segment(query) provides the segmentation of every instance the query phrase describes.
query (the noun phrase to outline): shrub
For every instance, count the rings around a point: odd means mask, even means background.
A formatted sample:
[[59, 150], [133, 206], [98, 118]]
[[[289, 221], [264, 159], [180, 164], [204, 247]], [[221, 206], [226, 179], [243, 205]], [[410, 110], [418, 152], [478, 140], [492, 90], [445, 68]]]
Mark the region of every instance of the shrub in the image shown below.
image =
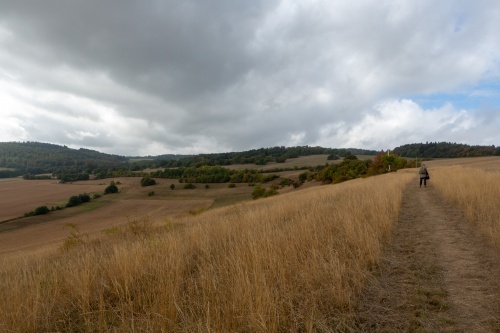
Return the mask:
[[279, 183], [280, 186], [289, 186], [293, 184], [294, 182], [290, 179], [286, 178], [282, 178]]
[[345, 159], [343, 159], [344, 161], [349, 160], [358, 160], [357, 156], [350, 154], [352, 155], [349, 155], [343, 158]]
[[78, 205], [82, 203], [80, 197], [78, 196], [74, 196], [70, 197], [67, 204], [66, 203], [66, 207], [72, 207]]
[[233, 183], [229, 183], [231, 184], [228, 184], [228, 188], [234, 188], [237, 186]]
[[79, 194], [78, 196], [74, 196], [70, 197], [67, 204], [66, 203], [66, 207], [71, 207], [79, 205], [86, 202], [89, 202], [91, 198], [90, 197], [88, 194]]
[[85, 203], [90, 201], [91, 199], [89, 195], [85, 193], [84, 194], [80, 194], [78, 197], [80, 198], [81, 203]]
[[104, 194], [118, 193], [118, 188], [115, 184], [114, 182], [111, 182], [109, 186], [105, 188]]
[[279, 176], [275, 174], [269, 174], [271, 175], [267, 175], [262, 178], [262, 183], [270, 182], [271, 181], [277, 178], [279, 178]]
[[156, 181], [153, 179], [147, 176], [141, 179], [141, 186], [145, 187], [146, 186], [151, 186], [156, 184]]
[[303, 183], [307, 180], [308, 180], [308, 178], [310, 174], [308, 172], [304, 172], [300, 174], [299, 175], [299, 181]]
[[184, 185], [184, 189], [194, 189], [197, 187], [191, 183], [186, 184]]
[[330, 154], [329, 156], [328, 154], [327, 160], [337, 160], [341, 158], [337, 155], [335, 154], [334, 154]]
[[156, 194], [154, 193], [156, 192], [152, 191], [148, 193], [148, 196], [153, 196]]
[[173, 184], [170, 185], [171, 190], [174, 190], [175, 189], [175, 185]]
[[46, 206], [39, 206], [41, 207], [37, 207], [34, 212], [34, 215], [41, 215], [46, 214], [50, 212], [49, 208]]
[[255, 186], [253, 191], [252, 194], [252, 198], [254, 199], [263, 198], [275, 195], [279, 194], [278, 193], [275, 188], [272, 188], [266, 191], [263, 187], [259, 186]]

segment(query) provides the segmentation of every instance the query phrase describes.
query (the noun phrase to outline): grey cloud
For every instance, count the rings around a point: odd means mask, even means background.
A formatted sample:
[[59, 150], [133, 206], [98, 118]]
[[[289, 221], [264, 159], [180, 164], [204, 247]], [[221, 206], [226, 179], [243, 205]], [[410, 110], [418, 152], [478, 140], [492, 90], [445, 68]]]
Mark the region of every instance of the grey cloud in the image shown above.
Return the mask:
[[[10, 37], [0, 37], [0, 65], [19, 77], [16, 82], [40, 95], [56, 92], [66, 96], [75, 95], [82, 102], [78, 108], [65, 100], [48, 103], [23, 101], [47, 112], [77, 119], [86, 109], [95, 123], [108, 122], [111, 114], [116, 117], [116, 127], [111, 123], [95, 127], [94, 136], [82, 136], [80, 140], [61, 136], [56, 139], [96, 146], [111, 150], [124, 140], [126, 148], [138, 152], [141, 145], [162, 145], [167, 150], [246, 149], [298, 141], [302, 144], [349, 142], [348, 138], [341, 140], [332, 132], [339, 123], [346, 129], [353, 128], [382, 100], [454, 91], [478, 84], [484, 79], [499, 76], [500, 40], [498, 36], [500, 5], [495, 1], [480, 0], [473, 3], [449, 1], [388, 2], [362, 1], [355, 4], [341, 1], [253, 1], [249, 2], [219, 1], [54, 1], [0, 0], [0, 30], [7, 31]], [[57, 138], [24, 123], [25, 127], [34, 137]], [[90, 129], [76, 122], [65, 126], [75, 133], [85, 133]], [[124, 136], [137, 136], [137, 145]], [[365, 138], [363, 144], [377, 142]], [[104, 128], [114, 128], [110, 135]]]

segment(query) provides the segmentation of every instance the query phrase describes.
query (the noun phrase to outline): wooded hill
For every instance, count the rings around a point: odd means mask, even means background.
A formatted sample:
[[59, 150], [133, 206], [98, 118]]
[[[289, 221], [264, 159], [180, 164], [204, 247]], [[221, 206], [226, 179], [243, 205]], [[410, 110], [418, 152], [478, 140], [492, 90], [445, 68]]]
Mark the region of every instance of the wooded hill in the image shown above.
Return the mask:
[[157, 167], [197, 167], [205, 165], [212, 166], [218, 165], [223, 166], [238, 164], [249, 164], [264, 165], [270, 162], [284, 163], [287, 159], [320, 154], [324, 154], [341, 157], [353, 155], [375, 155], [378, 151], [353, 148], [330, 148], [302, 146], [291, 147], [277, 146], [276, 147], [255, 149], [241, 152], [216, 153], [212, 154], [202, 154], [181, 158], [177, 160], [164, 160], [161, 156], [156, 159], [155, 163]]
[[[376, 155], [378, 151], [352, 148], [332, 148], [301, 146], [293, 147], [277, 147], [254, 149], [248, 151], [192, 155], [164, 155], [133, 158], [122, 156], [102, 153], [87, 149], [73, 149], [63, 146], [46, 143], [32, 142], [5, 142], [0, 144], [0, 178], [13, 177], [22, 175], [28, 179], [37, 175], [49, 173], [64, 181], [85, 180], [91, 173], [100, 178], [112, 177], [118, 175], [127, 175], [134, 171], [138, 171], [148, 168], [200, 168], [204, 166], [223, 166], [239, 164], [249, 164], [264, 165], [270, 162], [283, 163], [288, 159], [317, 154], [328, 154], [331, 161], [353, 155]], [[446, 158], [500, 155], [500, 147], [490, 146], [471, 146], [464, 144], [448, 143], [444, 142], [438, 143], [426, 142], [403, 145], [394, 149], [392, 152], [402, 157], [413, 158]]]
[[105, 169], [123, 166], [127, 164], [128, 158], [121, 156], [101, 153], [96, 151], [81, 148], [77, 150], [63, 146], [46, 143], [34, 142], [2, 142], [0, 145], [0, 168], [6, 168], [11, 170], [0, 170], [0, 178], [10, 177], [27, 174], [37, 174], [52, 173], [56, 174], [69, 173], [78, 173], [85, 172], [90, 173], [98, 169]]
[[394, 153], [400, 156], [410, 158], [451, 158], [468, 157], [491, 156], [495, 155], [500, 157], [500, 147], [490, 146], [480, 146], [478, 145], [472, 146], [465, 144], [461, 144], [445, 142], [427, 142], [425, 143], [418, 143], [408, 144], [398, 147], [393, 150]]
[[31, 142], [5, 142], [0, 144], [0, 169], [0, 178], [11, 177], [23, 175], [34, 175], [48, 173], [54, 174], [61, 179], [67, 178], [66, 181], [85, 179], [85, 174], [106, 174], [111, 170], [136, 171], [147, 168], [194, 167], [253, 163], [259, 165], [264, 165], [269, 162], [284, 162], [289, 158], [319, 154], [328, 154], [335, 156], [343, 157], [355, 154], [375, 155], [377, 151], [360, 149], [338, 149], [306, 146], [298, 147], [278, 147], [255, 149], [249, 151], [209, 154], [189, 155], [169, 155], [149, 156], [145, 158], [135, 158], [101, 153], [96, 151], [85, 149], [72, 149], [67, 147], [47, 143]]

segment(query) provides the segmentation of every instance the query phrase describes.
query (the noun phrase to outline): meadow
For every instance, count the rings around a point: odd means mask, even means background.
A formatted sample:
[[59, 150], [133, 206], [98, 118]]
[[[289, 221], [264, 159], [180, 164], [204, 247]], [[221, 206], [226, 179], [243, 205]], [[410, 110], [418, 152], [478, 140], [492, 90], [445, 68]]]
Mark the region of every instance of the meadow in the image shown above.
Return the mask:
[[[139, 215], [127, 223], [105, 228], [98, 237], [88, 237], [76, 228], [60, 243], [29, 250], [0, 254], [0, 332], [38, 332], [42, 331], [89, 332], [326, 332], [349, 331], [354, 309], [365, 284], [378, 264], [383, 247], [391, 242], [392, 231], [400, 213], [402, 194], [408, 186], [417, 186], [416, 168], [363, 179], [358, 179], [335, 185], [306, 187], [264, 199], [229, 202], [230, 189], [224, 188], [226, 204], [172, 215], [159, 221], [146, 215]], [[448, 160], [428, 162], [432, 184], [488, 236], [493, 246], [498, 246], [499, 233], [498, 208], [493, 204], [499, 193], [494, 185], [499, 183], [498, 158], [475, 160], [476, 167], [447, 166]], [[195, 192], [182, 192], [187, 201], [195, 193], [198, 200], [210, 192], [198, 188]], [[131, 190], [122, 194], [132, 199], [137, 195]], [[165, 189], [158, 192], [165, 199], [169, 192]], [[238, 191], [248, 191], [248, 187], [239, 187]]]

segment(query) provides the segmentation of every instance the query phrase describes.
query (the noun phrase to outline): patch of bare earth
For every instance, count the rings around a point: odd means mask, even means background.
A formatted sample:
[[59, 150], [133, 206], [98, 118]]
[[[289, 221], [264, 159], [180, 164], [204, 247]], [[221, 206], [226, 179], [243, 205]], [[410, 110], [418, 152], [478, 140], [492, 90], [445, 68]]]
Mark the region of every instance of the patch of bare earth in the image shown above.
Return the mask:
[[60, 243], [67, 238], [71, 230], [66, 225], [71, 224], [76, 225], [82, 234], [93, 235], [106, 229], [123, 225], [135, 220], [147, 219], [153, 222], [178, 215], [185, 214], [190, 210], [195, 210], [201, 208], [208, 208], [214, 201], [209, 199], [177, 200], [151, 200], [129, 199], [114, 202], [104, 207], [85, 213], [68, 217], [56, 218], [52, 220], [22, 228], [0, 233], [0, 254], [13, 251], [37, 248], [47, 245], [56, 243]]
[[356, 324], [353, 331], [360, 332], [500, 332], [500, 253], [488, 244], [472, 225], [468, 224], [457, 208], [446, 202], [432, 186], [420, 188], [412, 184], [405, 192], [399, 221], [395, 229], [392, 243], [385, 252], [375, 277], [368, 284], [356, 315]]

